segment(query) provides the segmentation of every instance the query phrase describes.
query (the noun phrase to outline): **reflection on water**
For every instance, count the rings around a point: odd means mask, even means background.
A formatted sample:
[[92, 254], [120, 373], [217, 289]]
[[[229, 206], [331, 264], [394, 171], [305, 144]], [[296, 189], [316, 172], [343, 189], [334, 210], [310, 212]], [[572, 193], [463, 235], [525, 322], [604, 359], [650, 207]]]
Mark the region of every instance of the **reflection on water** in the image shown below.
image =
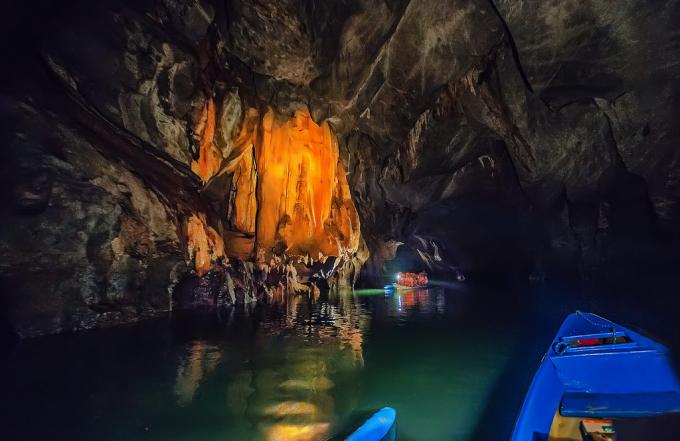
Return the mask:
[[389, 297], [393, 299], [392, 305], [396, 307], [396, 312], [402, 314], [408, 313], [415, 308], [418, 308], [418, 312], [423, 315], [443, 314], [445, 306], [444, 299], [444, 290], [440, 288], [427, 289], [423, 288], [414, 288], [412, 289], [401, 289], [387, 295]]
[[[266, 305], [242, 305], [208, 313], [175, 313], [170, 320], [151, 321], [132, 326], [47, 339], [21, 345], [0, 378], [9, 379], [3, 386], [12, 405], [5, 412], [11, 424], [0, 427], [0, 439], [50, 439], [91, 440], [291, 441], [341, 439], [373, 411], [388, 404], [398, 410], [399, 439], [409, 441], [501, 439], [495, 434], [479, 438], [480, 427], [488, 427], [486, 414], [520, 341], [516, 324], [504, 309], [494, 312], [480, 296], [450, 289], [403, 290], [390, 295], [380, 290], [324, 293], [314, 296], [283, 297]], [[510, 384], [522, 390], [533, 374], [533, 369], [520, 369]], [[515, 412], [506, 412], [501, 419], [504, 427], [510, 429]], [[528, 362], [537, 361], [546, 344], [539, 340], [533, 356]], [[487, 297], [502, 298], [498, 293], [481, 293]], [[51, 362], [46, 370], [44, 360]]]
[[[231, 372], [226, 382], [226, 412], [242, 434], [252, 432], [253, 438], [271, 441], [299, 441], [325, 439], [330, 436], [333, 424], [352, 411], [358, 400], [355, 387], [342, 390], [342, 403], [336, 403], [336, 382], [353, 385], [365, 363], [363, 350], [364, 336], [370, 325], [371, 314], [366, 304], [360, 302], [360, 297], [349, 291], [312, 299], [302, 296], [286, 298], [267, 308], [264, 319], [258, 322], [248, 353], [249, 357], [238, 366], [230, 366]], [[222, 342], [214, 343], [201, 339], [189, 341], [179, 358], [174, 388], [178, 406], [189, 406], [204, 383], [212, 387], [211, 377], [222, 363], [229, 364], [229, 352]], [[409, 314], [417, 314], [421, 319], [445, 313], [445, 292], [441, 289], [408, 289], [389, 294], [379, 291], [373, 293], [384, 301], [386, 315], [399, 320], [400, 325], [407, 323]], [[235, 316], [233, 309], [223, 315], [221, 323], [228, 326]], [[252, 307], [245, 307], [238, 315], [240, 319], [255, 315]]]
[[222, 353], [217, 346], [209, 344], [203, 341], [198, 340], [190, 343], [187, 348], [186, 353], [181, 359], [177, 371], [177, 378], [175, 386], [175, 390], [178, 405], [183, 406], [189, 404], [192, 400], [194, 395], [205, 375], [209, 375], [222, 357]]
[[[226, 411], [244, 434], [251, 431], [256, 435], [251, 439], [263, 439], [269, 441], [299, 441], [324, 439], [328, 437], [335, 414], [351, 410], [346, 400], [338, 410], [332, 391], [336, 386], [335, 381], [351, 382], [363, 364], [363, 334], [370, 321], [370, 316], [361, 306], [356, 298], [346, 293], [321, 302], [301, 296], [288, 298], [269, 308], [267, 315], [255, 332], [249, 358], [231, 374], [226, 386]], [[178, 405], [185, 406], [190, 403], [204, 383], [209, 384], [210, 376], [222, 362], [227, 363], [228, 352], [203, 340], [193, 340], [188, 345], [178, 361], [175, 388]], [[254, 314], [248, 309], [241, 311], [241, 316]], [[225, 321], [234, 320], [233, 312], [226, 315]]]

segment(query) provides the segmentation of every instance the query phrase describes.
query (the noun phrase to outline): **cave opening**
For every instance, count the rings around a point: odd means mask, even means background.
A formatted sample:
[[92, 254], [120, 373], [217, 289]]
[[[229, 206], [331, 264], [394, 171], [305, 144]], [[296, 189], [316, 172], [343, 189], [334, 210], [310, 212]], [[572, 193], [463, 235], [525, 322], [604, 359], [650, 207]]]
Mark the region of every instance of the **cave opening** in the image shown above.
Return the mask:
[[[399, 439], [519, 439], [533, 377], [548, 347], [548, 360], [623, 342], [614, 353], [642, 344], [668, 363], [669, 376], [663, 394], [677, 393], [672, 373], [680, 348], [677, 326], [680, 249], [680, 53], [677, 49], [680, 2], [665, 0], [649, 3], [475, 0], [274, 0], [130, 0], [78, 1], [32, 0], [3, 7], [0, 49], [6, 64], [0, 75], [0, 339], [10, 361], [0, 368], [0, 383], [8, 392], [8, 425], [0, 425], [1, 439], [45, 438], [72, 439], [112, 438], [300, 440], [344, 439], [383, 405], [396, 409]], [[611, 424], [632, 439], [646, 439], [639, 429], [677, 433], [678, 421], [672, 415], [631, 424], [611, 414]], [[564, 393], [565, 409], [541, 418], [575, 431], [583, 390]], [[561, 335], [571, 324], [596, 336]], [[534, 432], [547, 440], [560, 438], [543, 427]], [[666, 412], [675, 395], [663, 403], [644, 395]], [[395, 279], [397, 273], [409, 273], [407, 285]], [[603, 400], [621, 388], [589, 398]]]

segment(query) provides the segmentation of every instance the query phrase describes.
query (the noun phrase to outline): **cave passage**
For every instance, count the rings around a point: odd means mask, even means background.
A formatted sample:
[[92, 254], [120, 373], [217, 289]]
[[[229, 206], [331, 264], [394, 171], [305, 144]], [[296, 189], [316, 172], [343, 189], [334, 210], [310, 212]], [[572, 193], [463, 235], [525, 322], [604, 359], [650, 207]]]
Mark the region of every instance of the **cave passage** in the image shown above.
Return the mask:
[[[669, 413], [680, 408], [680, 383], [675, 374], [680, 346], [680, 273], [680, 1], [360, 0], [30, 0], [4, 5], [0, 17], [0, 149], [0, 348], [7, 361], [0, 364], [0, 386], [5, 390], [0, 439], [156, 439], [300, 441], [341, 440], [379, 408], [392, 407], [398, 416], [385, 441], [497, 440], [531, 432], [536, 440], [579, 441], [583, 415], [569, 417], [556, 402], [590, 399], [646, 403], [632, 423], [598, 409], [588, 411], [601, 427], [620, 429], [620, 439], [660, 438], [678, 428], [676, 415], [647, 418], [653, 403]], [[608, 376], [597, 362], [562, 375], [570, 355], [553, 351], [567, 339], [584, 360], [631, 357], [641, 348], [658, 355], [655, 362]], [[567, 317], [595, 317], [575, 310], [594, 313], [618, 323], [604, 326], [599, 319], [560, 326]], [[636, 336], [611, 349], [620, 336], [600, 335], [620, 326]], [[530, 383], [534, 372], [556, 381]]]

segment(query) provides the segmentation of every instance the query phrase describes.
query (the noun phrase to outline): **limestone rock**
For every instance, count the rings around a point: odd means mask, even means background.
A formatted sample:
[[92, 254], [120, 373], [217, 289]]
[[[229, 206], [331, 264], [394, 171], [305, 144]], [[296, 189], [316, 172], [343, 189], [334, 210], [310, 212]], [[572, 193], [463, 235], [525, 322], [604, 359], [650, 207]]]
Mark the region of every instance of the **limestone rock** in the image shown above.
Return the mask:
[[234, 302], [270, 301], [290, 291], [315, 295], [313, 284], [347, 286], [372, 276], [381, 278], [397, 267], [421, 267], [446, 276], [459, 270], [500, 269], [524, 277], [527, 272], [581, 272], [677, 264], [680, 236], [680, 117], [679, 2], [671, 0], [617, 4], [602, 0], [581, 1], [461, 0], [220, 1], [212, 0], [105, 2], [23, 2], [2, 17], [3, 82], [0, 97], [1, 188], [0, 271], [3, 319], [14, 333], [27, 336], [126, 322], [178, 307], [216, 306]]

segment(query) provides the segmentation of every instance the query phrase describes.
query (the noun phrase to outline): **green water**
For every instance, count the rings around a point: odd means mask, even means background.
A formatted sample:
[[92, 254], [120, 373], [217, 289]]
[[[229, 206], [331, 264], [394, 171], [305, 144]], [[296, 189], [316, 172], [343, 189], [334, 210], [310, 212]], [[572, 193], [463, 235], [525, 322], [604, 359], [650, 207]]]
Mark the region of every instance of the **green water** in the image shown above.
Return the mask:
[[1, 439], [135, 440], [317, 440], [340, 439], [370, 413], [387, 404], [397, 409], [399, 440], [507, 440], [527, 386], [545, 348], [569, 307], [565, 306], [537, 321], [519, 293], [453, 287], [407, 292], [389, 297], [378, 291], [323, 294], [317, 298], [293, 297], [282, 303], [238, 306], [218, 312], [179, 314], [130, 326], [39, 339], [12, 346], [3, 365], [3, 419]]

